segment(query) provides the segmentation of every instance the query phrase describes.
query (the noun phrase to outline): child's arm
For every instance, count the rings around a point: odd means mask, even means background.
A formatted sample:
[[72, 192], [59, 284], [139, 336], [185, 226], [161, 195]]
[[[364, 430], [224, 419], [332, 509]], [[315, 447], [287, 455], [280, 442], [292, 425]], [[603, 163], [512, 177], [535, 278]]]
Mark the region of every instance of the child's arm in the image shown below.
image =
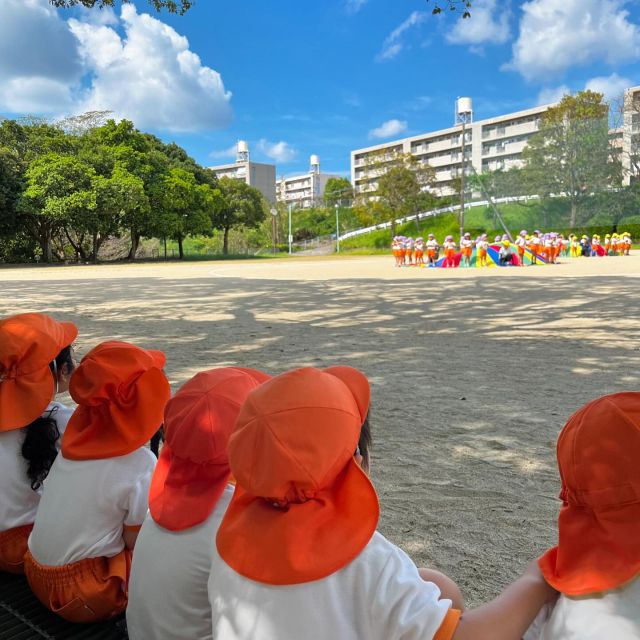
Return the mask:
[[452, 601], [452, 607], [460, 611], [464, 611], [464, 599], [458, 586], [452, 579], [438, 571], [423, 568], [419, 568], [420, 577], [425, 581], [434, 583], [440, 590], [442, 598], [448, 599]]
[[463, 613], [452, 640], [517, 640], [521, 639], [543, 606], [558, 594], [544, 581], [536, 562], [531, 562], [523, 576], [510, 585], [493, 601], [476, 609]]

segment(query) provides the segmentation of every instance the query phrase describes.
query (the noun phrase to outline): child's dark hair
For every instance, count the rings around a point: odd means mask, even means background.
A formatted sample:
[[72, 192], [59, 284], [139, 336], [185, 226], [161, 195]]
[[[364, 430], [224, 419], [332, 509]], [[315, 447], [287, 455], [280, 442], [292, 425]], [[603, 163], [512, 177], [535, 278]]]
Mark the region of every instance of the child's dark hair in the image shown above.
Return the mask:
[[359, 452], [362, 457], [362, 468], [368, 472], [370, 460], [370, 450], [372, 442], [371, 430], [369, 420], [369, 413], [368, 413], [362, 425], [358, 445]]
[[[57, 444], [60, 434], [55, 418], [55, 409], [39, 417], [26, 427], [26, 432], [21, 451], [22, 455], [28, 463], [27, 470], [27, 475], [31, 483], [31, 487], [35, 492], [41, 487], [58, 453]], [[71, 345], [62, 350], [50, 365], [52, 375], [56, 376], [66, 368], [68, 372], [72, 372], [75, 366], [73, 359]]]

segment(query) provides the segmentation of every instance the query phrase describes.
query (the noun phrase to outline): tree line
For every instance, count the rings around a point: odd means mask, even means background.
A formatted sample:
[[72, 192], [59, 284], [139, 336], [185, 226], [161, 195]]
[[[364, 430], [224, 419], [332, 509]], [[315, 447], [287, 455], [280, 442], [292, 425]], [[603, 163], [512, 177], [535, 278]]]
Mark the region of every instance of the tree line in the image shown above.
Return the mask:
[[199, 165], [176, 143], [166, 144], [153, 135], [136, 130], [132, 122], [109, 120], [99, 126], [91, 126], [91, 118], [68, 120], [56, 125], [38, 120], [3, 120], [0, 124], [0, 260], [7, 261], [97, 260], [99, 249], [109, 237], [129, 237], [129, 258], [134, 259], [142, 237], [177, 241], [180, 258], [184, 256], [183, 241], [188, 235], [208, 235], [219, 229], [223, 235], [223, 253], [228, 253], [229, 230], [240, 227], [255, 228], [266, 218], [267, 206], [260, 192], [241, 181], [217, 177], [211, 170]]

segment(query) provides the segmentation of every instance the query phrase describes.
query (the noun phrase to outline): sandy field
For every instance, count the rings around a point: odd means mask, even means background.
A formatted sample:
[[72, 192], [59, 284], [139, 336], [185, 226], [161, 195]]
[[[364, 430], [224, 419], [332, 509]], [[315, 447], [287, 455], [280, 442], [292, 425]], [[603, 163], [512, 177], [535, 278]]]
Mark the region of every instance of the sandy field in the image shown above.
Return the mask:
[[103, 339], [126, 339], [167, 352], [167, 371], [174, 389], [202, 368], [230, 365], [257, 367], [273, 373], [305, 365], [349, 364], [363, 369], [373, 385], [372, 425], [374, 430], [373, 478], [381, 499], [380, 530], [421, 564], [440, 568], [458, 581], [472, 606], [495, 595], [529, 560], [554, 543], [559, 484], [555, 461], [555, 438], [568, 416], [584, 402], [601, 394], [640, 387], [640, 254], [628, 258], [580, 259], [556, 266], [480, 270], [396, 269], [391, 257], [308, 259], [0, 269], [0, 315], [37, 310], [75, 321], [81, 329], [77, 346], [81, 355]]

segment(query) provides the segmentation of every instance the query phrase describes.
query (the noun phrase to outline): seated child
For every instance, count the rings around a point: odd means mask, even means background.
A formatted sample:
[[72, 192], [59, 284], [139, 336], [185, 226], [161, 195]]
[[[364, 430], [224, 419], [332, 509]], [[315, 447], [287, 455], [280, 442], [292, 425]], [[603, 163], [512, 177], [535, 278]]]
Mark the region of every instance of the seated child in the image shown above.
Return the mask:
[[233, 493], [227, 454], [228, 440], [241, 406], [249, 392], [269, 377], [264, 373], [247, 369], [222, 368], [201, 372], [185, 384], [166, 406], [164, 427], [166, 440], [152, 479], [149, 500], [150, 511], [146, 517], [137, 540], [132, 565], [127, 612], [128, 635], [131, 640], [190, 639], [211, 640], [211, 618], [207, 589], [216, 532]]
[[557, 451], [562, 488], [560, 496], [563, 502], [559, 517], [559, 544], [540, 559], [539, 564], [545, 579], [562, 594], [554, 605], [546, 606], [526, 636], [526, 640], [634, 640], [640, 637], [640, 468], [640, 393], [630, 392], [604, 396], [585, 405], [569, 419], [558, 440]]
[[35, 519], [43, 484], [58, 452], [60, 438], [72, 413], [71, 409], [53, 400], [56, 395], [67, 390], [71, 374], [75, 366], [71, 344], [77, 336], [77, 328], [72, 323], [56, 321], [45, 314], [30, 313], [16, 315], [0, 321], [0, 571], [22, 574], [24, 556], [27, 550], [27, 541]]
[[504, 240], [499, 250], [499, 262], [500, 266], [512, 265], [514, 261], [514, 257], [512, 248], [509, 240]]
[[162, 371], [166, 358], [161, 352], [145, 350], [125, 342], [106, 342], [97, 346], [84, 357], [71, 379], [70, 394], [79, 405], [70, 420], [62, 440], [62, 448], [49, 473], [28, 545], [29, 549], [25, 557], [25, 574], [34, 593], [47, 608], [72, 622], [89, 622], [112, 617], [124, 611], [127, 601], [127, 587], [133, 546], [147, 510], [149, 485], [156, 461], [155, 457], [145, 445], [162, 423], [164, 407], [170, 396], [169, 382]]
[[376, 531], [380, 511], [376, 493], [366, 473], [370, 438], [368, 415], [370, 389], [365, 375], [349, 367], [332, 367], [322, 371], [308, 367], [277, 376], [250, 393], [241, 410], [229, 444], [230, 467], [238, 485], [218, 531], [209, 584], [213, 637], [228, 640], [354, 640], [358, 639], [449, 640], [519, 640], [552, 592], [535, 567], [488, 606], [460, 615], [434, 582], [424, 580], [410, 558]]

